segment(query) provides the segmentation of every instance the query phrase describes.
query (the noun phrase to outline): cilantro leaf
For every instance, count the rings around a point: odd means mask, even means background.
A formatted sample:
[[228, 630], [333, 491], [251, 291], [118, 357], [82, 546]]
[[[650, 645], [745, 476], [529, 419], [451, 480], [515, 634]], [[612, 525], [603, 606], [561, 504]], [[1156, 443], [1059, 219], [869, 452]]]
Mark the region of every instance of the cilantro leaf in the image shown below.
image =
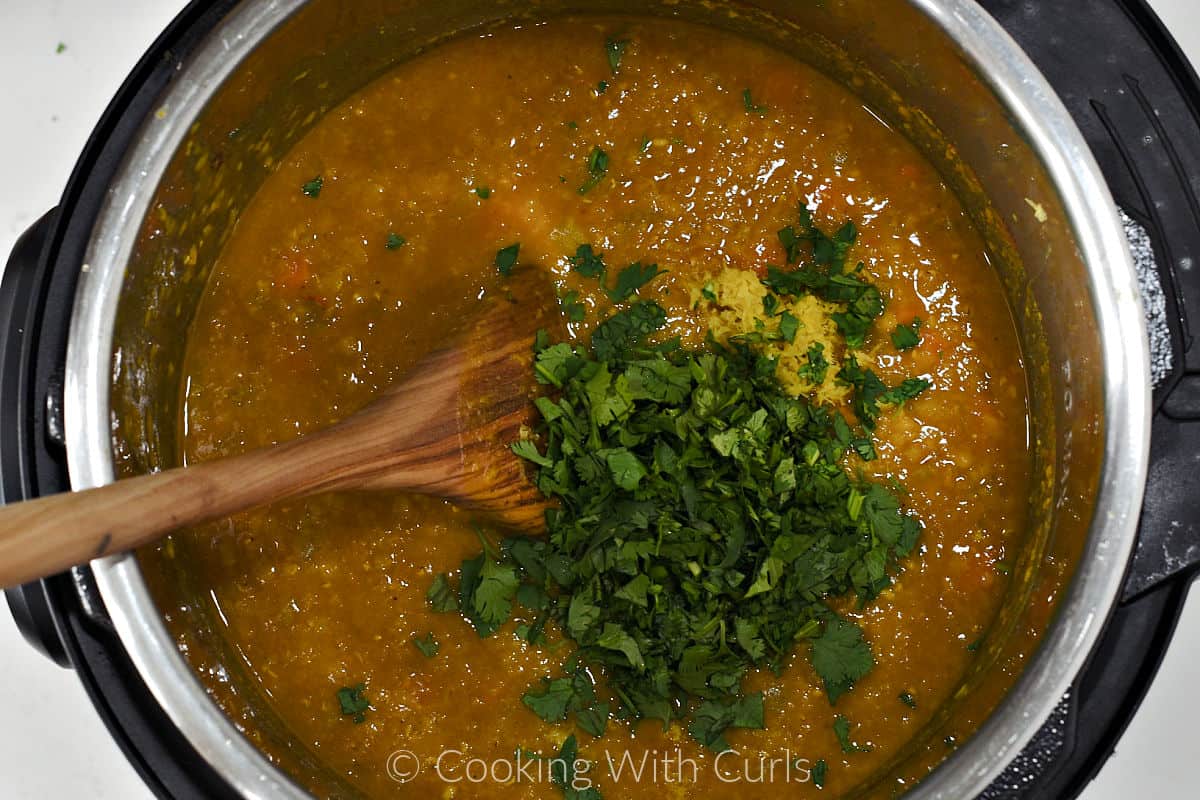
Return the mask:
[[431, 632], [422, 637], [414, 636], [412, 640], [417, 649], [427, 658], [433, 658], [439, 652], [440, 644], [436, 639]]
[[385, 249], [390, 250], [396, 250], [403, 246], [407, 240], [402, 236], [396, 233], [392, 232], [388, 234], [385, 243]]
[[586, 640], [601, 618], [601, 609], [586, 592], [577, 592], [571, 598], [567, 618], [567, 629], [572, 638], [581, 641]]
[[599, 325], [593, 333], [591, 345], [595, 356], [602, 360], [606, 360], [617, 354], [640, 344], [645, 337], [662, 327], [666, 322], [666, 313], [658, 303], [650, 301], [639, 301], [613, 315]]
[[568, 321], [575, 323], [582, 322], [586, 316], [586, 307], [579, 300], [579, 293], [571, 289], [560, 297], [560, 301], [563, 312]]
[[598, 646], [606, 649], [618, 651], [623, 654], [633, 668], [640, 671], [644, 669], [645, 663], [637, 642], [619, 626], [613, 623], [606, 623], [597, 641]]
[[739, 617], [735, 622], [736, 640], [739, 646], [755, 661], [763, 658], [766, 653], [766, 647], [759, 635], [759, 624]]
[[580, 195], [586, 194], [598, 185], [608, 173], [610, 159], [607, 152], [598, 146], [594, 146], [588, 157], [586, 164], [588, 178], [577, 190]]
[[619, 68], [625, 52], [630, 42], [624, 39], [618, 39], [610, 37], [606, 40], [605, 47], [608, 62], [612, 73], [616, 74]]
[[498, 626], [508, 619], [518, 583], [516, 572], [511, 565], [505, 565], [491, 559], [485, 559], [480, 571], [480, 579], [474, 595], [474, 606], [480, 618], [489, 624]]
[[806, 353], [807, 364], [799, 369], [799, 376], [813, 385], [821, 385], [825, 380], [830, 364], [824, 355], [824, 345], [819, 342], [813, 342]]
[[543, 679], [544, 686], [538, 691], [533, 690], [527, 691], [522, 697], [522, 702], [543, 720], [551, 723], [564, 721], [567, 717], [568, 707], [574, 697], [573, 680], [569, 678], [560, 678], [555, 680]]
[[510, 276], [517, 262], [520, 248], [520, 243], [515, 243], [499, 250], [496, 255], [495, 260], [495, 265], [500, 274], [504, 276]]
[[625, 301], [656, 276], [665, 273], [655, 264], [643, 265], [639, 262], [635, 262], [626, 267], [618, 274], [616, 282], [613, 288], [606, 291], [611, 300], [616, 303]]
[[880, 397], [881, 402], [900, 405], [916, 397], [926, 390], [931, 386], [930, 382], [924, 379], [916, 378], [910, 378], [904, 380], [899, 386], [891, 388]]
[[898, 323], [891, 335], [891, 339], [895, 348], [901, 351], [913, 348], [919, 345], [920, 341], [920, 330], [922, 323], [920, 318], [914, 318], [912, 323], [907, 325]]
[[540, 466], [553, 467], [554, 461], [540, 454], [535, 443], [529, 440], [519, 440], [510, 446], [513, 453], [522, 458]]
[[812, 641], [812, 662], [814, 668], [822, 680], [829, 699], [832, 705], [859, 680], [872, 670], [875, 662], [869, 647], [863, 637], [863, 632], [857, 624], [836, 616], [827, 623], [823, 634]]
[[623, 448], [619, 448], [606, 455], [606, 461], [615, 483], [621, 488], [627, 491], [634, 491], [642, 480], [649, 473], [634, 454]]
[[606, 729], [610, 713], [608, 703], [599, 703], [592, 707], [579, 710], [576, 714], [576, 723], [586, 732], [595, 737], [602, 737]]
[[577, 669], [570, 675], [555, 679], [543, 678], [541, 688], [528, 690], [522, 697], [522, 702], [546, 722], [560, 722], [565, 720], [568, 714], [592, 707], [595, 702], [595, 694], [594, 687], [586, 671], [582, 669]]
[[313, 199], [318, 198], [323, 188], [324, 182], [324, 178], [318, 175], [303, 184], [301, 188], [302, 193], [306, 196]]
[[820, 759], [814, 765], [810, 773], [813, 784], [817, 789], [823, 789], [828, 775], [828, 764], [824, 759]]
[[459, 609], [458, 598], [453, 590], [445, 573], [439, 573], [434, 579], [426, 594], [427, 600], [434, 611], [445, 613]]
[[562, 744], [558, 754], [550, 760], [550, 773], [552, 781], [561, 789], [565, 800], [601, 800], [601, 795], [598, 789], [590, 784], [590, 780], [580, 776], [580, 772], [586, 772], [590, 767], [590, 763], [579, 759], [577, 739], [572, 733]]
[[753, 100], [751, 90], [747, 88], [742, 91], [743, 107], [747, 113], [753, 113], [763, 115], [769, 110], [767, 106], [755, 104]]
[[351, 686], [343, 687], [337, 690], [336, 697], [339, 703], [342, 715], [352, 717], [355, 724], [359, 724], [365, 721], [366, 712], [372, 707], [364, 694], [366, 687], [364, 682]]
[[863, 315], [852, 312], [835, 312], [830, 316], [845, 339], [848, 347], [856, 349], [864, 345], [866, 336], [870, 329], [871, 319]]
[[537, 354], [535, 358], [535, 378], [540, 383], [560, 387], [573, 376], [578, 373], [580, 361], [574, 349], [568, 344], [564, 342], [547, 347]]
[[728, 705], [714, 701], [707, 701], [698, 708], [688, 728], [689, 734], [704, 746], [717, 752], [724, 752], [731, 749], [724, 737], [725, 731], [731, 727], [762, 729], [764, 725], [763, 694], [759, 692], [741, 698]]
[[789, 343], [795, 342], [794, 341], [800, 326], [799, 320], [789, 312], [785, 310], [780, 316], [779, 329], [779, 333], [783, 340]]
[[606, 269], [602, 253], [597, 253], [590, 244], [580, 244], [574, 255], [568, 259], [572, 270], [584, 277], [589, 278], [603, 277]]
[[833, 727], [834, 733], [838, 740], [843, 753], [850, 754], [864, 752], [870, 752], [871, 748], [861, 746], [852, 741], [850, 731], [851, 727], [847, 718], [839, 714], [835, 719]]
[[638, 575], [616, 591], [615, 596], [633, 604], [645, 608], [648, 604], [647, 596], [651, 586], [651, 580], [649, 576], [643, 573]]

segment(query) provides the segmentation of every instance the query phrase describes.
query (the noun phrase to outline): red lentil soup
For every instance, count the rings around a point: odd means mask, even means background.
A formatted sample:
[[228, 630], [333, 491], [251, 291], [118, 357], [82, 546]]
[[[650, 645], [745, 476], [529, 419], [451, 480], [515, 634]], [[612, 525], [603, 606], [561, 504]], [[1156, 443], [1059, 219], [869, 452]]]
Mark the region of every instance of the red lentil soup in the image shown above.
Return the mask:
[[[520, 752], [554, 753], [572, 732], [591, 768], [580, 776], [608, 798], [732, 798], [768, 790], [782, 797], [837, 796], [849, 792], [896, 756], [958, 687], [1006, 590], [1006, 567], [1025, 523], [1030, 466], [1025, 379], [1015, 328], [981, 241], [959, 202], [914, 147], [844, 88], [788, 55], [736, 36], [678, 22], [583, 17], [465, 36], [432, 49], [380, 78], [318, 122], [259, 190], [222, 253], [190, 332], [181, 425], [187, 463], [283, 441], [319, 429], [361, 408], [461, 327], [480, 298], [502, 290], [496, 251], [519, 240], [522, 262], [536, 265], [589, 308], [580, 337], [603, 304], [594, 289], [567, 269], [567, 258], [581, 242], [593, 242], [613, 263], [654, 262], [667, 271], [642, 291], [667, 308], [672, 332], [699, 347], [710, 324], [696, 302], [696, 289], [720, 274], [757, 273], [784, 258], [776, 233], [804, 204], [824, 226], [852, 220], [860, 230], [854, 253], [887, 302], [862, 351], [886, 382], [922, 375], [932, 388], [878, 421], [878, 460], [859, 465], [872, 477], [904, 483], [904, 505], [923, 525], [919, 547], [875, 602], [841, 609], [863, 627], [878, 665], [832, 708], [808, 659], [795, 655], [780, 674], [751, 674], [745, 688], [766, 692], [765, 729], [729, 731], [733, 753], [721, 757], [695, 743], [680, 724], [611, 722], [603, 739], [537, 718], [520, 700], [530, 685], [559, 671], [566, 652], [556, 636], [539, 648], [514, 635], [515, 620], [483, 640], [460, 615], [435, 613], [425, 599], [430, 580], [480, 551], [468, 515], [439, 500], [381, 494], [323, 496], [255, 511], [167, 540], [157, 557], [188, 552], [187, 570], [218, 610], [225, 635], [281, 719], [322, 760], [370, 797], [562, 797], [542, 763]], [[370, 708], [358, 723], [340, 711], [336, 690], [363, 683]], [[915, 316], [923, 321], [920, 347], [897, 352], [887, 333]], [[599, 146], [610, 158], [604, 179], [584, 193], [589, 155]], [[217, 684], [225, 669], [196, 650], [188, 654], [203, 680]], [[853, 722], [854, 748], [842, 748], [833, 726], [838, 715]], [[431, 632], [441, 644], [436, 658], [423, 656], [412, 640]], [[604, 43], [614, 35], [627, 43], [615, 72]]]

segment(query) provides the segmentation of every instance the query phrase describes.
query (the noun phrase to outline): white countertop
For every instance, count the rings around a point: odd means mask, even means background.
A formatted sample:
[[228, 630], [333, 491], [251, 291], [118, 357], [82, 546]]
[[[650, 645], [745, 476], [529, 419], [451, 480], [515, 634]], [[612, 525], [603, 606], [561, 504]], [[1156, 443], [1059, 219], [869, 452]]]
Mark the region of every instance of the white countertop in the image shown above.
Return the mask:
[[[138, 57], [184, 4], [181, 0], [122, 0], [118, 3], [89, 0], [0, 0], [0, 107], [6, 111], [0, 126], [0, 269], [17, 236], [56, 202], [92, 127]], [[55, 667], [21, 640], [5, 607], [0, 610], [0, 799], [17, 800], [75, 797], [133, 799], [151, 797], [108, 734], [73, 673]], [[1188, 604], [1160, 674], [1112, 760], [1083, 796], [1086, 800], [1127, 800], [1134, 797], [1177, 798], [1198, 796], [1192, 786], [1200, 752], [1194, 724], [1200, 717], [1200, 693], [1196, 687], [1196, 664], [1200, 662], [1200, 594], [1195, 594]], [[1151, 0], [1193, 59], [1200, 61], [1200, 5], [1194, 0]]]

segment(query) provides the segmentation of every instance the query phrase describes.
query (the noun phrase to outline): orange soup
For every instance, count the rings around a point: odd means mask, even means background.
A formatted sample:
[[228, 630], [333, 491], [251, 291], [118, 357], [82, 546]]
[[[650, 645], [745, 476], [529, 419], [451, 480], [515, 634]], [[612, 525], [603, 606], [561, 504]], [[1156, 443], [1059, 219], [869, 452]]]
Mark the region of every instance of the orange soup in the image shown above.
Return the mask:
[[[881, 410], [872, 438], [878, 459], [845, 458], [846, 472], [892, 488], [921, 528], [916, 549], [900, 560], [890, 585], [864, 605], [847, 596], [829, 597], [829, 608], [861, 628], [876, 664], [833, 704], [805, 646], [790, 647], [777, 670], [749, 670], [742, 690], [763, 693], [763, 725], [728, 728], [724, 753], [695, 739], [687, 725], [613, 714], [599, 738], [571, 719], [547, 723], [521, 699], [533, 686], [561, 676], [574, 647], [554, 625], [530, 642], [531, 613], [520, 608], [492, 636], [480, 637], [460, 612], [439, 613], [426, 598], [436, 575], [458, 580], [461, 564], [482, 549], [471, 515], [439, 500], [384, 494], [329, 495], [270, 507], [172, 537], [159, 551], [167, 559], [186, 541], [190, 571], [226, 625], [225, 634], [281, 718], [312, 751], [370, 797], [733, 798], [769, 791], [781, 797], [840, 796], [892, 759], [958, 686], [1005, 593], [1006, 567], [1025, 521], [1030, 465], [1025, 377], [1016, 332], [982, 242], [957, 199], [913, 146], [841, 86], [788, 55], [733, 35], [678, 22], [580, 17], [466, 36], [438, 46], [375, 81], [318, 122], [263, 185], [221, 255], [190, 333], [181, 421], [186, 461], [192, 463], [291, 439], [329, 425], [361, 408], [467, 324], [480, 299], [505, 292], [505, 249], [519, 243], [516, 264], [543, 274], [575, 308], [570, 335], [582, 346], [613, 307], [611, 283], [625, 264], [657, 265], [657, 274], [636, 288], [636, 298], [660, 304], [668, 321], [654, 339], [694, 350], [754, 332], [768, 267], [789, 262], [779, 232], [805, 208], [824, 232], [852, 222], [857, 235], [848, 256], [884, 301], [861, 342], [850, 348], [821, 305], [789, 304], [796, 328], [754, 339], [776, 356], [782, 387], [854, 419], [852, 388], [834, 374], [797, 380], [813, 343], [871, 369], [889, 387], [917, 377], [929, 387]], [[573, 735], [579, 761], [573, 788], [546, 762]], [[609, 264], [609, 285], [581, 273], [572, 260], [586, 243]], [[224, 667], [192, 652], [194, 667], [207, 681], [218, 681]]]

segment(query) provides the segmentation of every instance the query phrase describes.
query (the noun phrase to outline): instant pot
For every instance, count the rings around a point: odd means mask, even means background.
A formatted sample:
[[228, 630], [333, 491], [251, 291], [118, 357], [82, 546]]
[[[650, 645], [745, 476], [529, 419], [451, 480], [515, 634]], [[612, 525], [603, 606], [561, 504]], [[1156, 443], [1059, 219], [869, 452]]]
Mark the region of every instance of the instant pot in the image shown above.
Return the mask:
[[[0, 500], [10, 502], [88, 486], [172, 463], [174, 391], [170, 380], [207, 267], [260, 178], [313, 121], [369, 79], [448, 34], [509, 14], [597, 8], [702, 16], [719, 7], [727, 25], [757, 34], [757, 16], [772, 16], [777, 44], [802, 27], [818, 29], [833, 46], [819, 67], [853, 74], [846, 52], [877, 70], [849, 81], [857, 92], [897, 113], [892, 121], [917, 140], [940, 131], [961, 153], [942, 172], [962, 193], [988, 196], [973, 211], [994, 230], [993, 249], [1012, 248], [1022, 269], [1002, 272], [1030, 360], [1042, 359], [1045, 373], [1033, 388], [1037, 434], [1045, 437], [1046, 501], [1014, 586], [1055, 594], [1053, 619], [1030, 620], [1017, 600], [1010, 603], [1011, 640], [986, 644], [988, 663], [1018, 663], [1022, 676], [1012, 688], [976, 676], [983, 727], [912, 793], [914, 797], [1069, 798], [1079, 793], [1111, 753], [1157, 671], [1200, 558], [1200, 355], [1190, 324], [1200, 323], [1200, 82], [1166, 31], [1142, 1], [902, 0], [912, 25], [885, 31], [874, 25], [864, 0], [827, 0], [800, 14], [786, 2], [417, 2], [413, 0], [222, 0], [191, 3], [155, 43], [109, 106], [76, 166], [62, 200], [17, 241], [0, 286]], [[62, 666], [74, 668], [115, 739], [152, 790], [162, 797], [339, 795], [342, 789], [252, 706], [235, 727], [205, 695], [165, 630], [133, 556], [117, 556], [6, 592], [17, 624], [31, 644]], [[155, 216], [172, 193], [178, 213]], [[1021, 46], [1039, 73], [980, 6]]]

